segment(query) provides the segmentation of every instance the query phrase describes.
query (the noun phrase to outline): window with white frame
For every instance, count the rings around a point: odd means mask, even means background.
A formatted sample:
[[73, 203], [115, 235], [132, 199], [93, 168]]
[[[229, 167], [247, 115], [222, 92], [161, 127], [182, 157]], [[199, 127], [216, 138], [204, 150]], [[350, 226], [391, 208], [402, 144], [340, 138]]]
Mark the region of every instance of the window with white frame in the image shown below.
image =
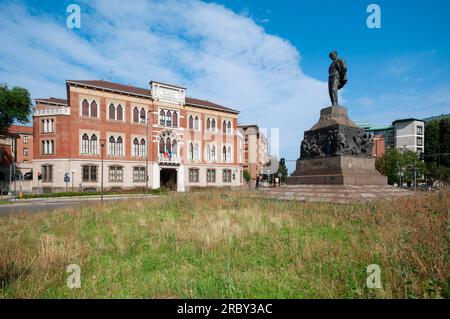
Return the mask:
[[98, 166], [96, 165], [88, 164], [86, 165], [82, 165], [82, 172], [81, 170], [82, 177], [82, 181], [85, 182], [97, 182], [97, 180]]
[[206, 131], [209, 132], [216, 132], [216, 120], [217, 119], [208, 117], [206, 120]]
[[423, 126], [417, 126], [417, 135], [423, 135]]
[[227, 153], [226, 146], [223, 146], [222, 151], [222, 160], [223, 162], [227, 162]]
[[214, 169], [207, 169], [207, 182], [210, 183], [215, 183], [216, 181], [216, 170]]
[[41, 132], [44, 133], [51, 133], [55, 132], [55, 124], [54, 119], [42, 119], [41, 122]]
[[215, 161], [216, 159], [216, 149], [215, 145], [209, 144], [208, 143], [206, 150], [207, 154], [206, 155], [207, 160], [210, 161]]
[[191, 160], [199, 160], [199, 145], [200, 144], [191, 142], [190, 144], [189, 142], [188, 159]]
[[178, 127], [178, 121], [179, 115], [177, 110], [160, 109], [159, 114], [159, 124], [160, 126], [173, 127]]
[[28, 136], [23, 136], [23, 142], [24, 144], [28, 144]]
[[86, 99], [84, 99], [81, 104], [81, 116], [86, 117], [92, 117], [97, 118], [98, 116], [98, 105], [96, 101], [94, 100], [90, 101], [90, 102]]
[[41, 142], [41, 154], [45, 155], [49, 155], [54, 154], [54, 140], [44, 140], [42, 141]]
[[231, 170], [228, 169], [224, 169], [223, 172], [223, 183], [231, 183], [232, 174]]
[[133, 167], [133, 181], [136, 182], [145, 182], [146, 178], [146, 168], [143, 166], [137, 166]]
[[112, 120], [123, 121], [123, 108], [120, 103], [117, 107], [114, 103], [111, 103], [109, 106], [108, 115], [109, 113], [109, 119]]
[[147, 113], [145, 109], [146, 108], [140, 107], [140, 108], [135, 106], [135, 107], [132, 108], [132, 122], [135, 123], [139, 123], [143, 124], [147, 123]]
[[88, 135], [90, 134], [84, 133], [81, 138], [81, 154], [86, 155], [97, 155], [98, 153], [98, 142], [96, 134]]
[[132, 156], [135, 157], [145, 157], [146, 155], [146, 142], [144, 138], [143, 137], [140, 141], [138, 138], [134, 138], [133, 140], [132, 151]]
[[124, 152], [123, 147], [123, 138], [120, 136], [116, 138], [114, 136], [110, 136], [108, 140], [108, 155], [111, 156], [123, 156]]
[[108, 178], [110, 182], [122, 182], [123, 180], [123, 166], [114, 165], [110, 165], [108, 171]]
[[192, 183], [198, 183], [199, 181], [199, 169], [195, 168], [190, 168], [189, 171], [189, 182]]
[[224, 134], [231, 135], [232, 133], [232, 128], [231, 130], [232, 126], [231, 121], [228, 121], [224, 120], [222, 124], [222, 133]]

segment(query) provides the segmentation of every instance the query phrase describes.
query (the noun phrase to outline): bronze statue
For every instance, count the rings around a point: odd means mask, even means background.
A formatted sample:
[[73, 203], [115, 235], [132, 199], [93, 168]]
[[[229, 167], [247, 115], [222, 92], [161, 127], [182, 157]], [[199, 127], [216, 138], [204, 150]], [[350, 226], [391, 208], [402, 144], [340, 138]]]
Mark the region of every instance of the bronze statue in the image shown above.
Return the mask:
[[342, 58], [338, 58], [338, 54], [337, 51], [334, 51], [329, 54], [329, 56], [333, 61], [329, 68], [329, 78], [328, 83], [330, 99], [333, 106], [339, 106], [338, 99], [338, 90], [344, 87], [347, 82], [347, 67], [344, 60]]

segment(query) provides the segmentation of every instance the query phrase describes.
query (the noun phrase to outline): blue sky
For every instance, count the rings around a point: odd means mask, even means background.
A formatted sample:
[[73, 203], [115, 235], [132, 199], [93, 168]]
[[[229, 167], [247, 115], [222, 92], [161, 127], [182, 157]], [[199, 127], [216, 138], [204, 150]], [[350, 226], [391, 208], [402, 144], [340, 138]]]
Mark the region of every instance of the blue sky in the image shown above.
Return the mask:
[[[151, 79], [187, 86], [189, 95], [210, 100], [241, 110], [240, 123], [256, 123], [265, 128], [280, 128], [280, 155], [289, 159], [297, 159], [302, 133], [317, 121], [319, 110], [329, 105], [326, 86], [329, 50], [337, 49], [347, 62], [349, 69], [349, 83], [341, 93], [341, 103], [348, 107], [352, 120], [384, 125], [402, 117], [424, 117], [450, 112], [450, 19], [446, 18], [450, 10], [450, 0], [421, 1], [391, 0], [387, 1], [343, 0], [273, 1], [263, 0], [195, 1], [120, 1], [116, 0], [96, 1], [19, 1], [0, 0], [0, 81], [28, 88], [33, 97], [65, 96], [64, 79], [103, 79], [145, 87]], [[66, 28], [66, 6], [75, 2], [81, 6], [81, 30]], [[368, 29], [366, 8], [372, 2], [381, 6], [382, 29]]]

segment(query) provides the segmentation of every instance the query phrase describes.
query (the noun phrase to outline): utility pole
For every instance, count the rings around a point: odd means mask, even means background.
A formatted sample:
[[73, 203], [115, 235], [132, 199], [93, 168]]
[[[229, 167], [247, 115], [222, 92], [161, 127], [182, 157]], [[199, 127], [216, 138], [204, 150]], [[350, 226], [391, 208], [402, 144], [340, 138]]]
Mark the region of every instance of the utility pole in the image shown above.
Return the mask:
[[104, 147], [106, 143], [106, 140], [104, 139], [100, 139], [101, 149], [101, 202], [103, 205], [103, 184], [104, 174], [103, 170], [104, 156]]

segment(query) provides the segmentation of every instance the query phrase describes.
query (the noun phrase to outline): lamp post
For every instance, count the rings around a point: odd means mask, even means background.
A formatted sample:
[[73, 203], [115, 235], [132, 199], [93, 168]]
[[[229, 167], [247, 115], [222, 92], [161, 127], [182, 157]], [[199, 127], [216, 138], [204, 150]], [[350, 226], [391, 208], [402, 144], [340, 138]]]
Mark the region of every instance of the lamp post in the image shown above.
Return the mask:
[[149, 119], [150, 111], [147, 112], [146, 131], [146, 145], [145, 143], [146, 149], [145, 147], [146, 155], [146, 166], [145, 170], [146, 174], [146, 184], [145, 193], [148, 194], [148, 190], [149, 176], [148, 172], [149, 152]]
[[104, 139], [100, 139], [101, 151], [101, 202], [103, 205], [103, 179], [104, 171], [103, 167], [104, 159], [104, 147], [106, 143], [106, 140]]

